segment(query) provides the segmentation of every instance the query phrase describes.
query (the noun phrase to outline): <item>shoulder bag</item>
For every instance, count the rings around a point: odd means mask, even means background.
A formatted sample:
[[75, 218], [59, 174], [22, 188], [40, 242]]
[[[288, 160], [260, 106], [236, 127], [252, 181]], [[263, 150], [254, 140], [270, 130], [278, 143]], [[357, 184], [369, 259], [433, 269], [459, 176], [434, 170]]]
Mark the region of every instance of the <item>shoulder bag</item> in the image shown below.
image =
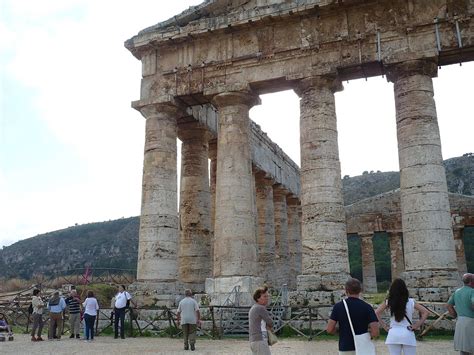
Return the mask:
[[270, 347], [278, 342], [278, 339], [276, 335], [271, 330], [267, 328], [268, 344]]
[[347, 304], [345, 300], [343, 300], [344, 305], [348, 318], [350, 326], [354, 339], [355, 347], [355, 351], [357, 355], [375, 355], [376, 353], [375, 346], [371, 339], [370, 333], [367, 332], [359, 335], [356, 335], [354, 330], [349, 311]]

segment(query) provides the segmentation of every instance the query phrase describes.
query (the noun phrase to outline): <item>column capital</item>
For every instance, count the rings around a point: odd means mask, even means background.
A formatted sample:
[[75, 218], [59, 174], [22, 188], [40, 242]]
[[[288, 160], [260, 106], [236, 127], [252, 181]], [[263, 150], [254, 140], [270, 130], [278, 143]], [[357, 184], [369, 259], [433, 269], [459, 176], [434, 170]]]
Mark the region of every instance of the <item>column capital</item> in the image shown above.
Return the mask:
[[262, 186], [262, 185], [271, 187], [275, 183], [273, 179], [265, 172], [260, 170], [256, 170], [255, 174], [255, 178], [257, 186]]
[[183, 110], [179, 107], [175, 105], [168, 103], [153, 103], [135, 107], [142, 115], [146, 119], [159, 116], [161, 114], [166, 114], [175, 118], [179, 118], [177, 117], [184, 113]]
[[402, 78], [412, 76], [417, 74], [424, 75], [428, 76], [432, 78], [437, 76], [438, 67], [436, 62], [428, 59], [422, 60], [415, 60], [403, 62], [395, 64], [388, 65], [384, 68], [387, 76], [387, 80], [394, 83], [396, 81]]
[[374, 234], [373, 232], [359, 232], [358, 234], [360, 238], [368, 238], [372, 239]]
[[192, 122], [180, 123], [178, 126], [178, 136], [181, 141], [190, 140], [194, 140], [198, 139], [203, 141], [207, 143], [211, 136], [211, 134], [208, 129], [199, 122], [197, 121]]
[[300, 199], [296, 196], [292, 194], [288, 194], [290, 195], [287, 195], [287, 204], [288, 206], [292, 206], [299, 207], [301, 204]]
[[289, 193], [289, 191], [281, 185], [279, 184], [274, 184], [273, 187], [273, 193], [274, 197], [284, 197], [286, 200], [286, 197]]
[[299, 97], [300, 97], [307, 91], [313, 88], [318, 87], [328, 87], [332, 93], [338, 92], [343, 90], [342, 82], [340, 80], [336, 75], [324, 75], [320, 76], [313, 76], [305, 78], [299, 80], [294, 88], [294, 90]]
[[218, 108], [234, 105], [244, 104], [250, 108], [261, 103], [261, 101], [258, 95], [252, 92], [246, 91], [241, 91], [239, 92], [225, 92], [215, 95], [212, 100], [212, 103]]

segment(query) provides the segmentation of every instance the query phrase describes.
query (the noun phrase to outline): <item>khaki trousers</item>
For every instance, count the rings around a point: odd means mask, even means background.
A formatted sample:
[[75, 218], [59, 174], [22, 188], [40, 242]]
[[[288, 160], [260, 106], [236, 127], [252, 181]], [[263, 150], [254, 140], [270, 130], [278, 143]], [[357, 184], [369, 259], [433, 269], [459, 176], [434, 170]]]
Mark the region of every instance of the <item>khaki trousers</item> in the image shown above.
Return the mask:
[[196, 331], [197, 327], [196, 324], [182, 324], [183, 335], [185, 347], [186, 346], [188, 345], [188, 341], [191, 344], [195, 344], [196, 340]]
[[50, 317], [49, 328], [48, 337], [49, 339], [53, 339], [55, 334], [58, 339], [61, 337], [62, 329], [62, 321], [63, 323], [62, 317], [62, 313], [50, 313]]

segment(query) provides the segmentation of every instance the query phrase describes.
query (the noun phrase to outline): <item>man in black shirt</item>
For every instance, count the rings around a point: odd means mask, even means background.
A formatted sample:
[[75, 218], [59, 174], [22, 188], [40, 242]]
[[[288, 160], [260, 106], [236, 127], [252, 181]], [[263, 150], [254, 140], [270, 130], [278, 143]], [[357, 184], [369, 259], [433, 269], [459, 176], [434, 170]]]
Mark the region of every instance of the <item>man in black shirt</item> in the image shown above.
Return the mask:
[[[346, 300], [354, 329], [356, 335], [367, 333], [369, 329], [372, 338], [379, 336], [379, 325], [377, 317], [372, 307], [368, 304], [359, 298], [361, 291], [361, 284], [359, 280], [351, 278], [345, 284], [346, 295], [348, 296]], [[355, 353], [355, 349], [354, 340], [345, 308], [343, 302], [339, 301], [333, 308], [327, 327], [327, 332], [331, 334], [336, 334], [337, 330], [336, 324], [339, 323], [339, 354], [349, 355]]]

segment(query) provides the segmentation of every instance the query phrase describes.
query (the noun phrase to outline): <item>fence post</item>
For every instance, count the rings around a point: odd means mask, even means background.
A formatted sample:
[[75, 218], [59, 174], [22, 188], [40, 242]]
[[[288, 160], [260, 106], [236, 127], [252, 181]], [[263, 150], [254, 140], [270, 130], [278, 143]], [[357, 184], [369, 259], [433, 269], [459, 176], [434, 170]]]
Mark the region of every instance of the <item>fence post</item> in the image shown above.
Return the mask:
[[312, 339], [312, 333], [313, 335], [312, 328], [312, 309], [310, 305], [309, 307], [309, 336], [308, 340], [311, 341]]

